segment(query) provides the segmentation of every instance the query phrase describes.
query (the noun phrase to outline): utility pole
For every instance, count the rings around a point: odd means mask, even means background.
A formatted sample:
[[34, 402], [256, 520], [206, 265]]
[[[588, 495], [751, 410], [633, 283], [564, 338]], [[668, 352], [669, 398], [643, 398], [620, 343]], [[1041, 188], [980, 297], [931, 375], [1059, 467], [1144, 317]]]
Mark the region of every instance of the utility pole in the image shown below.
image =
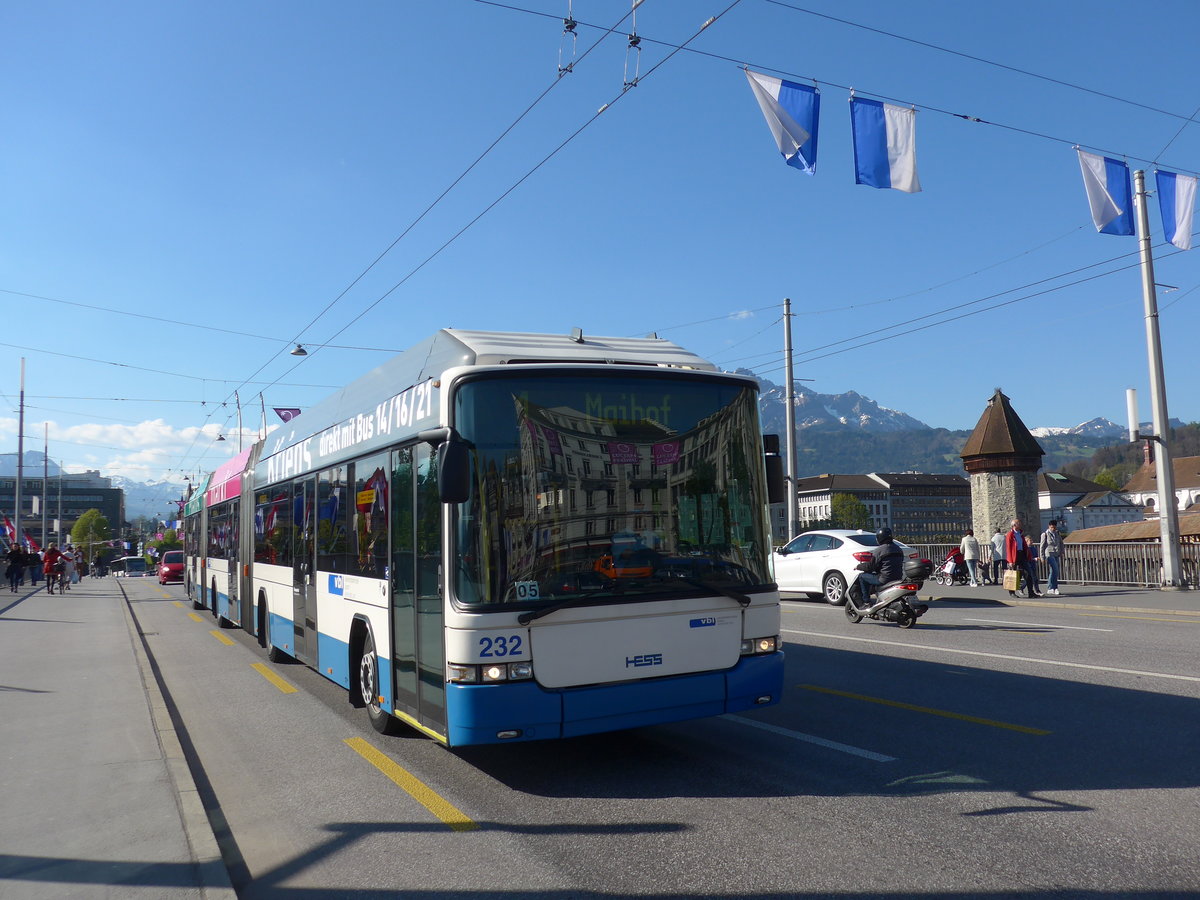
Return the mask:
[[48, 487], [48, 423], [44, 423], [43, 481], [41, 500], [42, 527], [41, 542], [41, 547], [44, 552], [47, 546]]
[[787, 538], [789, 542], [797, 536], [798, 522], [796, 495], [796, 471], [795, 420], [793, 364], [793, 350], [791, 328], [790, 298], [784, 298], [785, 367], [786, 371], [785, 402], [786, 441], [785, 446], [785, 474], [787, 513]]
[[1151, 244], [1143, 170], [1135, 170], [1134, 175], [1134, 200], [1139, 241], [1152, 409], [1153, 439], [1159, 444], [1155, 457], [1158, 492], [1160, 531], [1163, 562], [1162, 585], [1165, 589], [1187, 589], [1181, 577], [1180, 536], [1173, 470], [1168, 444], [1169, 424]]
[[20, 380], [17, 465], [14, 501], [15, 532], [14, 541], [14, 546], [22, 546], [24, 542], [24, 533], [22, 525], [22, 497], [23, 463], [25, 368], [25, 358], [22, 356], [20, 363]]

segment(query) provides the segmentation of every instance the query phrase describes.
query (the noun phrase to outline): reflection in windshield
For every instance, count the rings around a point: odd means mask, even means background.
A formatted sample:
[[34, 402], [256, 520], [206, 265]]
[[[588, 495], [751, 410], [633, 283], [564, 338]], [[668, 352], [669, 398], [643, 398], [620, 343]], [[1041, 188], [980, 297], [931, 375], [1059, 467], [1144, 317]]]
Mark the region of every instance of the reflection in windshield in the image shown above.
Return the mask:
[[455, 427], [473, 447], [474, 481], [471, 499], [457, 507], [456, 600], [466, 604], [558, 602], [583, 595], [604, 599], [634, 595], [696, 595], [696, 582], [743, 587], [769, 583], [766, 557], [769, 552], [756, 398], [753, 388], [709, 378], [671, 378], [657, 369], [649, 379], [631, 375], [579, 377], [551, 370], [537, 375], [467, 382], [455, 398]]

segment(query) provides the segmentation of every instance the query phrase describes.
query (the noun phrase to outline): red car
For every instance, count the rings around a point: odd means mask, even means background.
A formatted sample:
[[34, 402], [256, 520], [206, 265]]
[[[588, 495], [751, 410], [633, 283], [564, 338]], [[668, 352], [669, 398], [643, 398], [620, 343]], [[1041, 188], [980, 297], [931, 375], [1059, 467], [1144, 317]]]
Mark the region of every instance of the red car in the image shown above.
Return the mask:
[[180, 582], [184, 581], [184, 552], [180, 550], [173, 550], [162, 553], [157, 569], [159, 584], [165, 584], [173, 581]]

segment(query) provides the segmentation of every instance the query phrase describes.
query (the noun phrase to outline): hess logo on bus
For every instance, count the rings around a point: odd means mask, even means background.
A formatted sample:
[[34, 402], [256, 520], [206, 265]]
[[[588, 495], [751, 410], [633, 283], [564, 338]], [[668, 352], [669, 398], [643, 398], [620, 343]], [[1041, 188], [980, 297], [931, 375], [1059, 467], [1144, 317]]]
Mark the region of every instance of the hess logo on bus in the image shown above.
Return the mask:
[[639, 667], [658, 666], [663, 665], [663, 657], [662, 653], [654, 653], [650, 654], [643, 654], [630, 657], [626, 657], [626, 667]]

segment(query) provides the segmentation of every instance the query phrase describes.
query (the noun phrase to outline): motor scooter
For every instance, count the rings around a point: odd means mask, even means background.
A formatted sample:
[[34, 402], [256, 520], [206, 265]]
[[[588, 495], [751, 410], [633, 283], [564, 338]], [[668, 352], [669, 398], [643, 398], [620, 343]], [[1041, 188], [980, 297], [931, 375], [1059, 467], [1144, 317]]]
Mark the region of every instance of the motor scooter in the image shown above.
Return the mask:
[[901, 580], [880, 586], [870, 604], [863, 604], [861, 586], [857, 578], [848, 591], [844, 611], [847, 619], [853, 624], [861, 622], [863, 618], [893, 622], [903, 628], [911, 628], [928, 609], [928, 605], [917, 602], [917, 593], [932, 572], [933, 564], [928, 560], [910, 560], [905, 563]]

